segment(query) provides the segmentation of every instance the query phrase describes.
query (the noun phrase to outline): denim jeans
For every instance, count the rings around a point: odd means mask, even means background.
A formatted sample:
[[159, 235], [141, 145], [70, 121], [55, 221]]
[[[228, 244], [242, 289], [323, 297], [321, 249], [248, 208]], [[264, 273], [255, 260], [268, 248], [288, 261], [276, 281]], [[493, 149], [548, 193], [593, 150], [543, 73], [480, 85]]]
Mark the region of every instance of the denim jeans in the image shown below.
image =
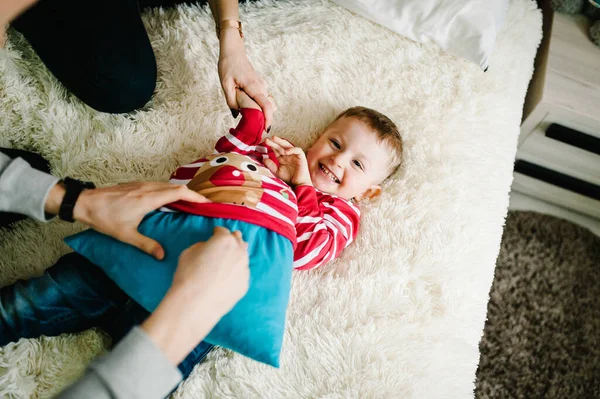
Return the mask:
[[[0, 347], [23, 338], [35, 338], [42, 335], [55, 336], [65, 333], [81, 332], [93, 327], [101, 327], [113, 337], [113, 345], [126, 335], [132, 327], [141, 323], [150, 313], [132, 300], [99, 268], [77, 253], [71, 253], [62, 257], [41, 276], [27, 280], [20, 280], [9, 286], [0, 288]], [[202, 342], [178, 366], [185, 379], [190, 374], [194, 366], [205, 358], [213, 346]]]

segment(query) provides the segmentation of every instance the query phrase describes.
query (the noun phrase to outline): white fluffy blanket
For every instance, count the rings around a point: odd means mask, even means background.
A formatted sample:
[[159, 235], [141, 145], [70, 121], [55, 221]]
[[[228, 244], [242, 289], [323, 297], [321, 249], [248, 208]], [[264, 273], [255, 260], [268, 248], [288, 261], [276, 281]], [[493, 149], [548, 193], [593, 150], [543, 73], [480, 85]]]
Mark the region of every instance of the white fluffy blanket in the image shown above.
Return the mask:
[[[505, 216], [524, 96], [533, 68], [534, 53], [541, 38], [541, 14], [531, 0], [512, 0], [488, 73], [483, 73], [478, 66], [446, 54], [434, 46], [414, 43], [324, 0], [263, 2], [242, 7], [248, 56], [269, 85], [280, 107], [272, 131], [305, 147], [340, 110], [359, 104], [378, 109], [391, 117], [400, 127], [406, 144], [404, 168], [386, 184], [383, 197], [365, 208], [360, 236], [338, 261], [321, 270], [295, 273], [281, 368], [276, 370], [220, 349], [214, 352], [175, 393], [176, 398], [471, 398], [487, 304]], [[154, 101], [144, 110], [128, 115], [108, 115], [95, 112], [72, 97], [54, 79], [18, 35], [12, 35], [10, 47], [0, 55], [0, 145], [37, 150], [50, 160], [55, 174], [93, 180], [101, 184], [143, 179], [164, 180], [177, 166], [212, 148], [214, 141], [234, 123], [222, 97], [216, 71], [217, 41], [208, 8], [182, 7], [174, 10], [149, 12], [144, 18], [158, 61], [159, 79]], [[0, 397], [50, 397], [83, 372], [86, 363], [106, 349], [100, 333], [90, 331], [80, 334], [20, 341], [0, 349]], [[0, 285], [38, 274], [68, 250], [61, 238], [82, 228], [59, 222], [44, 224], [26, 221], [11, 233], [0, 233]]]

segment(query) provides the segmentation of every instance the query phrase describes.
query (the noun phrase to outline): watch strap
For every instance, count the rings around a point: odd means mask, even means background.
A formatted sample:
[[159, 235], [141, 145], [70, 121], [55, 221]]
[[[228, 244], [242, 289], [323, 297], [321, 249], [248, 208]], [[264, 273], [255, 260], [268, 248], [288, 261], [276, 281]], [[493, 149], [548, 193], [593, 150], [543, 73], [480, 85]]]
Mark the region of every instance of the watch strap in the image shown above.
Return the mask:
[[74, 222], [73, 213], [77, 199], [83, 190], [95, 188], [94, 184], [90, 182], [85, 182], [66, 177], [63, 181], [65, 188], [65, 194], [60, 206], [58, 215], [60, 219], [72, 223]]

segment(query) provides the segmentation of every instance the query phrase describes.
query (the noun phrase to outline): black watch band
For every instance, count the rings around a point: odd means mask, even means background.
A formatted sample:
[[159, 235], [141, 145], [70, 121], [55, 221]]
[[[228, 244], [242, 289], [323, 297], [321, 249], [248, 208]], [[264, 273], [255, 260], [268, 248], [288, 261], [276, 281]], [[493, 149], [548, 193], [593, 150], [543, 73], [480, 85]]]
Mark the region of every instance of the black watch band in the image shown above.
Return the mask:
[[73, 223], [74, 222], [73, 213], [75, 205], [79, 196], [83, 190], [96, 188], [94, 184], [90, 182], [84, 182], [66, 177], [63, 182], [65, 187], [65, 194], [61, 203], [58, 214], [59, 218], [62, 220]]

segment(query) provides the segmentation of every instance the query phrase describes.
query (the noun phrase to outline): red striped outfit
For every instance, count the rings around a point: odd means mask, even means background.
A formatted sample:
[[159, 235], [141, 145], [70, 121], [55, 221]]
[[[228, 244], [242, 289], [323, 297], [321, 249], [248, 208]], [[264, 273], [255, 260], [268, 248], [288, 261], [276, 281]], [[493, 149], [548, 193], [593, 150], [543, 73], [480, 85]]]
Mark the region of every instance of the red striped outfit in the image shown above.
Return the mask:
[[259, 109], [241, 109], [241, 122], [217, 142], [214, 155], [199, 159], [190, 164], [179, 167], [171, 176], [170, 183], [184, 184], [210, 199], [213, 203], [195, 203], [180, 201], [168, 205], [166, 211], [179, 211], [198, 215], [239, 220], [264, 227], [285, 236], [294, 244], [294, 267], [299, 270], [311, 269], [336, 258], [357, 236], [360, 217], [360, 210], [347, 200], [320, 191], [311, 186], [298, 186], [294, 189], [270, 172], [263, 164], [264, 159], [269, 158], [278, 164], [277, 159], [271, 148], [262, 141], [262, 133], [264, 129], [264, 115]]

